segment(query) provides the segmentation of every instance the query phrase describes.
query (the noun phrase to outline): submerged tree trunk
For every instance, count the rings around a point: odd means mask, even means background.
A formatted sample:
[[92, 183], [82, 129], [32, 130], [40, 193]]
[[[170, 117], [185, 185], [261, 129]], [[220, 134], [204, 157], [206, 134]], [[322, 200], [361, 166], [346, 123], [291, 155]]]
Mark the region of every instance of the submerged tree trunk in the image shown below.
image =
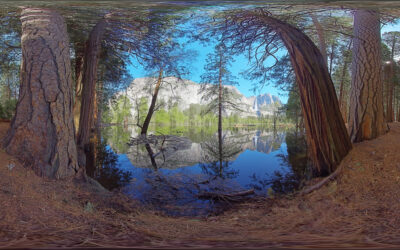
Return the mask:
[[381, 49], [380, 26], [379, 14], [373, 11], [363, 10], [357, 10], [354, 15], [354, 29], [352, 67], [352, 76], [350, 106], [350, 114], [349, 129], [352, 142], [359, 142], [365, 140], [373, 139], [387, 132], [388, 128], [384, 117], [383, 94], [381, 71]]
[[82, 83], [83, 81], [82, 96], [81, 107], [79, 123], [79, 127], [77, 139], [78, 146], [83, 149], [89, 142], [91, 130], [94, 125], [94, 106], [96, 101], [95, 90], [96, 92], [97, 73], [99, 56], [101, 49], [101, 43], [103, 35], [105, 31], [106, 25], [106, 21], [107, 20], [103, 19], [98, 22], [91, 32], [88, 40], [85, 47], [85, 51], [83, 63], [83, 72]]
[[327, 66], [325, 61], [319, 50], [309, 38], [298, 29], [288, 24], [269, 16], [263, 16], [267, 25], [276, 31], [281, 38], [289, 52], [291, 60], [296, 76], [296, 80], [299, 90], [310, 155], [316, 170], [320, 175], [326, 175], [335, 171], [341, 160], [345, 157], [352, 147], [339, 107], [338, 101], [333, 83], [329, 74]]
[[156, 85], [155, 84], [154, 94], [153, 92], [151, 103], [148, 112], [141, 129], [141, 135], [146, 135], [148, 130], [149, 125], [153, 114], [155, 110], [156, 103], [159, 90], [162, 82], [163, 75], [163, 71], [162, 68], [159, 72], [159, 74]]
[[154, 153], [149, 143], [147, 143], [146, 142], [145, 147], [148, 153], [149, 157], [151, 161], [152, 167], [153, 165], [154, 170], [158, 170], [157, 162], [156, 161], [154, 155]]
[[50, 10], [31, 8], [22, 9], [21, 17], [22, 25], [22, 35], [21, 39], [22, 53], [21, 78], [20, 93], [15, 116], [12, 121], [10, 129], [5, 139], [5, 147], [7, 152], [20, 160], [24, 165], [32, 167], [36, 174], [52, 178], [65, 178], [73, 176], [78, 169], [77, 156], [72, 111], [72, 84], [69, 43], [65, 22], [62, 16], [55, 12]]

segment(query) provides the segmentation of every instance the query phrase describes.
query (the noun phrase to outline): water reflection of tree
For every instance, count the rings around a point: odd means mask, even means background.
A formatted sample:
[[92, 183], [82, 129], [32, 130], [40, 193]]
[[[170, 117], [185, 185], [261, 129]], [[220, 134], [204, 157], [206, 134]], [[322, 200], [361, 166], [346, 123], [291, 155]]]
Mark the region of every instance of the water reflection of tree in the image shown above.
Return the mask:
[[103, 129], [102, 134], [104, 139], [109, 142], [109, 143], [112, 147], [117, 153], [125, 153], [128, 151], [129, 147], [128, 143], [131, 137], [131, 132], [129, 129], [119, 126], [111, 126]]
[[224, 136], [222, 136], [222, 132], [218, 132], [218, 137], [202, 143], [202, 147], [205, 153], [204, 160], [200, 165], [204, 173], [209, 176], [213, 179], [219, 178], [224, 179], [231, 179], [235, 178], [239, 174], [237, 170], [230, 169], [230, 165], [233, 163], [234, 157], [242, 151], [242, 150], [238, 143], [234, 142], [230, 140]]
[[289, 168], [291, 170], [284, 173], [276, 170], [272, 176], [261, 178], [254, 174], [251, 177], [253, 182], [250, 186], [257, 190], [265, 190], [270, 187], [276, 193], [288, 193], [301, 188], [304, 182], [312, 177], [312, 169], [309, 164], [309, 160], [307, 156], [307, 144], [304, 135], [296, 131], [294, 132], [287, 132], [285, 140], [287, 147], [287, 154], [281, 154], [277, 155], [282, 161], [281, 165]]
[[146, 143], [145, 146], [147, 152], [150, 159], [152, 165], [155, 170], [159, 169], [158, 168], [155, 158], [155, 155], [149, 143]]
[[122, 170], [118, 168], [118, 156], [111, 149], [107, 147], [106, 143], [103, 141], [96, 146], [96, 151], [95, 164], [87, 164], [86, 169], [87, 175], [93, 178], [99, 182], [103, 186], [107, 189], [111, 190], [122, 187], [129, 183], [132, 177], [131, 172]]

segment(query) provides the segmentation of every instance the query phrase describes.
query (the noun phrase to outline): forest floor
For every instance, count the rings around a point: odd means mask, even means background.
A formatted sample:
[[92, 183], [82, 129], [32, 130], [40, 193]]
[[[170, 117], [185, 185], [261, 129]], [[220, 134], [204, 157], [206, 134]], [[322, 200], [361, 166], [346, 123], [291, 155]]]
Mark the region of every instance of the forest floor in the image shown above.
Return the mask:
[[[307, 195], [291, 195], [247, 202], [236, 206], [220, 215], [206, 218], [176, 218], [164, 216], [141, 207], [139, 204], [116, 192], [112, 193], [90, 184], [80, 184], [73, 181], [62, 181], [46, 180], [38, 177], [30, 170], [23, 167], [0, 148], [0, 248], [23, 247], [115, 247], [168, 248], [250, 247], [255, 248], [276, 247], [295, 248], [322, 247], [347, 248], [351, 247], [366, 248], [400, 248], [400, 156], [398, 149], [400, 145], [400, 123], [391, 123], [389, 133], [374, 140], [357, 143], [342, 163], [342, 171], [338, 178], [314, 192]], [[5, 135], [10, 123], [0, 122], [0, 139]]]

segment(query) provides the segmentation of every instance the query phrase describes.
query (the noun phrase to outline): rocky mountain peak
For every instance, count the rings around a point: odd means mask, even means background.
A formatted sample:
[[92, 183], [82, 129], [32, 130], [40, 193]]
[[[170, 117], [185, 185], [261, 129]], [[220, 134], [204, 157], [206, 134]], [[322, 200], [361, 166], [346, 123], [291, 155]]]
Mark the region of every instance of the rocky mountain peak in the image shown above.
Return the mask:
[[[167, 103], [172, 100], [178, 104], [178, 108], [183, 111], [189, 108], [191, 104], [207, 105], [207, 102], [203, 101], [202, 94], [199, 92], [201, 84], [185, 79], [179, 79], [170, 75], [169, 77], [162, 78], [164, 82], [163, 87], [159, 92], [158, 97], [158, 101], [163, 101]], [[278, 106], [282, 104], [279, 98], [268, 93], [260, 95], [248, 97], [244, 95], [234, 86], [224, 86], [234, 93], [236, 97], [237, 104], [239, 104], [245, 112], [240, 115], [245, 116], [249, 116], [272, 115], [274, 110]], [[135, 78], [127, 90], [127, 95], [133, 104], [136, 103], [134, 99], [144, 97], [148, 99], [148, 103], [150, 103], [151, 94], [149, 90], [156, 81], [157, 78], [145, 77], [143, 78]], [[136, 107], [132, 107], [131, 111], [133, 115], [136, 111]], [[227, 110], [226, 112], [228, 116], [232, 111]]]

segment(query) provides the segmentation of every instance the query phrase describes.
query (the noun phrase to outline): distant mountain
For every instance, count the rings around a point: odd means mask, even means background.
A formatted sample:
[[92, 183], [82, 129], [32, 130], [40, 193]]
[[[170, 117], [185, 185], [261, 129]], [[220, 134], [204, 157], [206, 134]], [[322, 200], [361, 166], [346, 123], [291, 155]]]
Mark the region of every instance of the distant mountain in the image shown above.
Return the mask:
[[[180, 110], [185, 110], [189, 108], [191, 104], [208, 105], [207, 101], [202, 100], [202, 94], [199, 92], [201, 84], [185, 79], [179, 79], [175, 77], [165, 77], [163, 86], [160, 90], [157, 98], [158, 102], [173, 103], [177, 103]], [[276, 108], [282, 105], [279, 97], [269, 94], [247, 97], [242, 94], [235, 86], [226, 85], [225, 87], [231, 92], [237, 105], [239, 105], [244, 112], [240, 112], [239, 116], [249, 116], [272, 115]], [[157, 78], [144, 77], [144, 78], [135, 78], [126, 91], [128, 97], [133, 105], [131, 112], [134, 116], [137, 110], [136, 105], [137, 101], [144, 97], [148, 99], [148, 103], [150, 103], [152, 89]], [[233, 112], [238, 112], [231, 110], [224, 110], [224, 115], [229, 115]]]

